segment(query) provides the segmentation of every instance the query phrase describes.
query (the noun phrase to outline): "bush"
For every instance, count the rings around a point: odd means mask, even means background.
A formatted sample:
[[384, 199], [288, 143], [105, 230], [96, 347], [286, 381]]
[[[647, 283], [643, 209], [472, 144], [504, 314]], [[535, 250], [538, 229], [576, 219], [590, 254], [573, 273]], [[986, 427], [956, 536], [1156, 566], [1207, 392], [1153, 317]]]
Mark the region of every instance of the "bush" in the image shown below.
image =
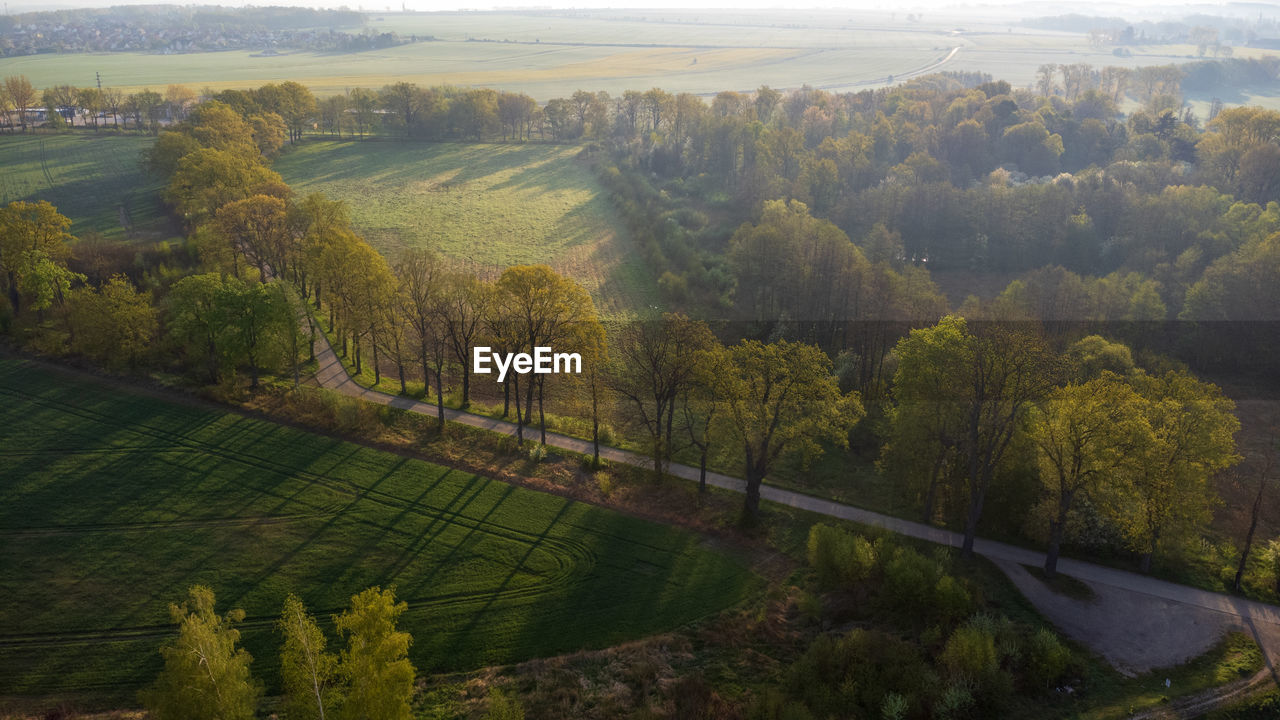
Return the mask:
[[1025, 665], [1028, 679], [1033, 686], [1039, 689], [1051, 687], [1060, 679], [1067, 670], [1071, 657], [1071, 653], [1053, 632], [1045, 628], [1041, 628], [1034, 633], [1027, 644], [1027, 661]]
[[949, 625], [953, 624], [971, 613], [973, 609], [973, 603], [970, 594], [957, 579], [949, 575], [943, 575], [935, 586], [934, 591], [934, 606], [936, 614], [938, 620]]
[[941, 565], [935, 560], [923, 556], [911, 548], [900, 547], [895, 549], [884, 567], [883, 601], [890, 610], [901, 617], [926, 620], [932, 615], [935, 590], [944, 575]]
[[486, 716], [486, 720], [524, 720], [525, 716], [524, 709], [519, 700], [500, 690], [492, 690], [489, 696], [489, 709]]
[[966, 679], [981, 684], [998, 672], [999, 668], [994, 636], [983, 629], [970, 624], [957, 629], [948, 640], [941, 656], [941, 660], [953, 677]]
[[965, 680], [959, 680], [946, 688], [935, 705], [933, 716], [939, 720], [961, 720], [972, 716], [975, 704], [972, 684]]
[[801, 699], [810, 712], [817, 717], [876, 717], [881, 713], [888, 694], [900, 696], [908, 708], [914, 698], [924, 697], [936, 676], [914, 645], [887, 633], [857, 629], [842, 637], [824, 636], [817, 639], [808, 650], [789, 670], [787, 687], [792, 698]]
[[840, 587], [853, 587], [869, 578], [876, 568], [877, 556], [875, 546], [861, 536], [833, 527], [818, 523], [811, 528], [808, 541], [808, 561], [817, 573], [820, 585], [825, 589]]
[[905, 720], [909, 708], [909, 704], [904, 696], [895, 693], [887, 693], [882, 701], [880, 715], [882, 720]]

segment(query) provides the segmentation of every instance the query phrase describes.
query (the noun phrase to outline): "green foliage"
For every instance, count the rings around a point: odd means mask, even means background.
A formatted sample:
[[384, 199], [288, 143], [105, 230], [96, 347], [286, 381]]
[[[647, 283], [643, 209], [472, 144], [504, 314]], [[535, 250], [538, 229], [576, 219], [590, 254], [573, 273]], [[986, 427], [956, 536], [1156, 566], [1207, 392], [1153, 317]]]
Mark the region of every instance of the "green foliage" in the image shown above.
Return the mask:
[[245, 618], [244, 610], [234, 609], [221, 618], [214, 613], [214, 593], [208, 587], [197, 585], [189, 588], [189, 601], [179, 606], [170, 604], [169, 617], [179, 626], [178, 637], [160, 648], [166, 665], [153, 686], [140, 695], [150, 715], [158, 720], [249, 720], [253, 718], [262, 689], [251, 677], [249, 668], [252, 658], [245, 649], [237, 647], [241, 634], [234, 626]]
[[942, 663], [954, 677], [967, 679], [979, 684], [987, 682], [999, 671], [999, 667], [994, 638], [990, 633], [983, 629], [970, 624], [961, 627], [954, 631], [947, 641], [940, 658]]
[[821, 586], [828, 589], [839, 587], [850, 588], [868, 579], [877, 567], [876, 548], [863, 537], [840, 528], [818, 523], [810, 528], [807, 546], [809, 564], [816, 570]]
[[1063, 677], [1071, 660], [1070, 650], [1062, 644], [1057, 635], [1047, 628], [1040, 628], [1031, 635], [1026, 645], [1026, 675], [1032, 686], [1041, 689], [1051, 687]]
[[519, 699], [499, 690], [491, 690], [488, 701], [489, 705], [485, 720], [525, 720], [525, 710]]
[[408, 720], [411, 716], [415, 671], [407, 656], [412, 639], [409, 634], [395, 629], [398, 619], [408, 607], [406, 603], [396, 603], [393, 591], [374, 587], [352, 596], [350, 609], [334, 617], [335, 626], [347, 643], [341, 654], [338, 670], [345, 682], [345, 694], [339, 717], [348, 720]]
[[100, 288], [83, 287], [68, 295], [68, 324], [70, 331], [70, 349], [102, 365], [115, 369], [134, 368], [152, 351], [154, 339], [158, 331], [158, 313], [151, 303], [151, 292], [139, 292], [127, 278], [121, 275], [113, 277]]
[[333, 709], [341, 704], [341, 689], [336, 686], [338, 658], [325, 650], [326, 638], [296, 595], [290, 594], [286, 599], [281, 617], [276, 625], [285, 638], [280, 652], [281, 666], [281, 683], [290, 720], [322, 720], [330, 715]]
[[897, 694], [909, 707], [924, 698], [935, 679], [934, 673], [914, 645], [887, 633], [857, 629], [841, 637], [825, 635], [815, 640], [801, 658], [788, 669], [786, 687], [790, 697], [801, 700], [814, 717], [853, 716], [873, 717], [880, 713], [887, 694]]

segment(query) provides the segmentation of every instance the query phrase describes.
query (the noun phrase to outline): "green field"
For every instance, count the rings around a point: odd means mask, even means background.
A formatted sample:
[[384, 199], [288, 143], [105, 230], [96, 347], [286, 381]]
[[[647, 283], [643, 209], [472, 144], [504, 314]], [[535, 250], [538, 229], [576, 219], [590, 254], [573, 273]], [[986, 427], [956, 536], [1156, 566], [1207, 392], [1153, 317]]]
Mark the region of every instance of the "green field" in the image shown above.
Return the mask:
[[[941, 12], [909, 19], [907, 11], [752, 11], [606, 10], [535, 12], [463, 12], [370, 14], [367, 28], [438, 40], [350, 54], [291, 52], [266, 57], [249, 50], [168, 55], [131, 53], [43, 54], [0, 59], [0, 77], [25, 73], [39, 88], [57, 84], [90, 85], [98, 72], [106, 85], [129, 90], [180, 83], [197, 90], [253, 87], [286, 79], [301, 82], [322, 95], [407, 80], [424, 86], [446, 84], [523, 91], [544, 102], [583, 89], [618, 93], [660, 86], [670, 91], [709, 95], [724, 90], [750, 91], [764, 84], [783, 90], [807, 85], [828, 90], [849, 91], [894, 84], [912, 76], [940, 70], [977, 70], [1024, 88], [1033, 82], [1036, 68], [1045, 62], [1135, 66], [1196, 61], [1194, 47], [1167, 45], [1129, 47], [1133, 57], [1114, 57], [1111, 47], [1091, 47], [1084, 35], [1031, 29], [987, 10], [958, 15]], [[1236, 57], [1249, 57], [1264, 52], [1253, 48], [1233, 48]]]
[[591, 170], [575, 159], [579, 148], [549, 145], [458, 144], [448, 143], [326, 141], [307, 143], [285, 154], [273, 166], [299, 195], [319, 191], [348, 203], [355, 225], [376, 248], [390, 257], [405, 246], [432, 246], [463, 268], [491, 278], [512, 264], [544, 263], [585, 285], [603, 314], [614, 315], [654, 303], [655, 282], [622, 227]]
[[297, 592], [324, 623], [357, 591], [371, 585], [393, 585], [410, 606], [401, 625], [415, 636], [410, 655], [421, 672], [455, 670], [610, 644], [680, 626], [738, 602], [756, 587], [756, 578], [737, 562], [705, 547], [695, 534], [457, 471], [230, 413], [120, 391], [8, 358], [0, 358], [0, 688], [0, 696], [48, 694], [126, 701], [160, 668], [157, 648], [172, 631], [165, 608], [199, 582], [216, 590], [220, 609], [245, 608], [244, 638], [260, 677], [272, 679], [278, 642], [271, 625], [287, 592]]
[[149, 137], [75, 132], [62, 134], [0, 135], [0, 202], [47, 200], [73, 221], [72, 234], [98, 232], [109, 238], [167, 239], [171, 231], [159, 198], [160, 180], [142, 170], [140, 163], [141, 153], [150, 147], [155, 139]]

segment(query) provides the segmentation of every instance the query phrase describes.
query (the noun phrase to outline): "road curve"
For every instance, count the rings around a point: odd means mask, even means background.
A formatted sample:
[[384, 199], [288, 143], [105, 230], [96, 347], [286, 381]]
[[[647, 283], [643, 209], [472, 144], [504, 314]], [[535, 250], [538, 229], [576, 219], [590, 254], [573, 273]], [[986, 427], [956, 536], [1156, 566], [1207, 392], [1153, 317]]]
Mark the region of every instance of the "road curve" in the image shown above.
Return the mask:
[[[1264, 651], [1268, 667], [1274, 672], [1280, 661], [1280, 608], [1265, 603], [1177, 584], [1119, 569], [1062, 557], [1057, 566], [1061, 573], [1089, 582], [1105, 585], [1229, 616], [1252, 634]], [[767, 485], [761, 489], [764, 500], [836, 518], [882, 528], [895, 533], [951, 547], [961, 547], [963, 536], [959, 533]], [[318, 366], [315, 378], [320, 386], [360, 399], [435, 417], [436, 405], [365, 388], [352, 379], [322, 334], [317, 340], [315, 350]], [[1034, 566], [1042, 565], [1046, 556], [1041, 552], [979, 537], [974, 544], [976, 552], [994, 561]], [[517, 428], [513, 423], [445, 407], [446, 420], [513, 436]], [[639, 453], [601, 446], [601, 457], [611, 462], [646, 468], [652, 467], [652, 460]], [[548, 432], [547, 445], [586, 455], [593, 453], [590, 441]], [[739, 478], [708, 471], [708, 485], [742, 493], [746, 484]], [[667, 470], [671, 475], [693, 481], [698, 481], [699, 469], [672, 462]], [[535, 428], [525, 434], [536, 437]]]

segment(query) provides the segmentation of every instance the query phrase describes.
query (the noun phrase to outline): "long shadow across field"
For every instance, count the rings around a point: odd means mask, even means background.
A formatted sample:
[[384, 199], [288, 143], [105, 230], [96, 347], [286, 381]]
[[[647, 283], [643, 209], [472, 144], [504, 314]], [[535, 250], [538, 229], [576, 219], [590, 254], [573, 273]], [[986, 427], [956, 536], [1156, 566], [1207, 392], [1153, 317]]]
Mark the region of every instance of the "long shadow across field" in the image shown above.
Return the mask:
[[0, 695], [85, 693], [107, 704], [126, 701], [160, 669], [159, 645], [174, 633], [166, 609], [197, 582], [217, 592], [219, 611], [244, 607], [243, 642], [255, 658], [254, 674], [274, 684], [279, 640], [272, 627], [286, 593], [297, 592], [327, 629], [352, 594], [372, 585], [394, 586], [410, 606], [401, 625], [415, 636], [411, 657], [421, 669], [457, 670], [584, 648], [670, 629], [732, 604], [754, 587], [754, 577], [730, 558], [703, 550], [692, 534], [452, 470], [241, 416], [125, 393], [0, 356], [0, 454], [5, 476], [0, 485]]

